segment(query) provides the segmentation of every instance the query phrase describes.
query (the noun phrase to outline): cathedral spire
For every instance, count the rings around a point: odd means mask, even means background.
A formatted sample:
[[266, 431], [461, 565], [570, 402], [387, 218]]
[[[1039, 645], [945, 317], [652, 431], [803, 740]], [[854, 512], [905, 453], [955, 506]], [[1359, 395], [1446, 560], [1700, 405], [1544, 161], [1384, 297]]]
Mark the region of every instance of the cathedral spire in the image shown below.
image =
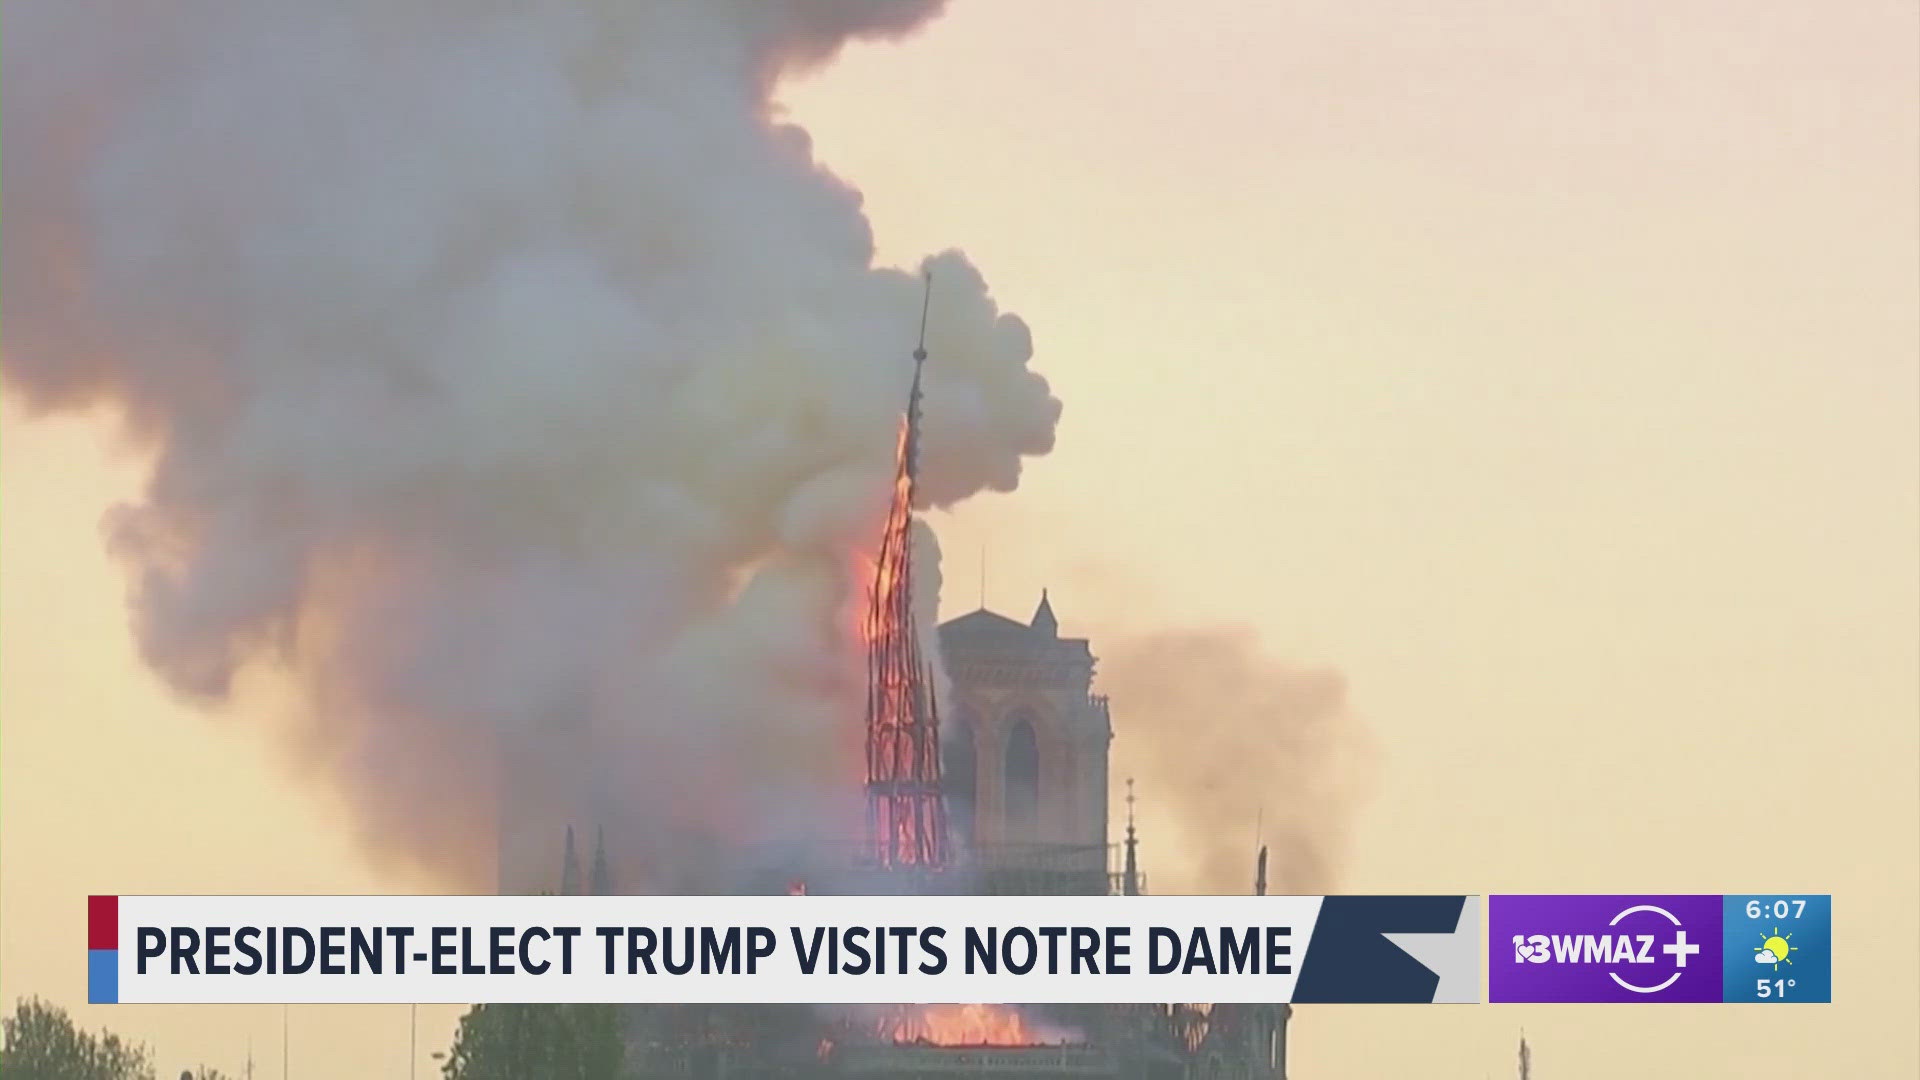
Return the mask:
[[926, 358], [925, 331], [931, 276], [927, 273], [920, 340], [913, 353], [914, 375], [905, 420], [900, 431], [893, 494], [877, 557], [863, 630], [868, 656], [867, 749], [868, 856], [878, 866], [941, 870], [948, 862], [948, 827], [942, 789], [937, 709], [930, 664], [923, 662], [912, 580], [912, 510], [917, 472], [922, 367]]
[[1042, 597], [1030, 623], [1032, 628], [1050, 636], [1057, 636], [1058, 632], [1057, 620], [1051, 606], [1047, 590], [1043, 588]]
[[1134, 781], [1131, 777], [1126, 782], [1127, 825], [1125, 845], [1125, 864], [1122, 890], [1124, 895], [1140, 895], [1140, 886], [1137, 857], [1137, 841], [1134, 806], [1135, 806]]
[[573, 827], [570, 825], [566, 827], [560, 895], [578, 895], [580, 891], [580, 876]]
[[925, 345], [927, 319], [930, 305], [931, 269], [924, 271], [923, 306], [917, 345], [912, 354], [914, 362], [914, 373], [910, 391], [904, 453], [909, 492], [917, 479], [919, 454], [920, 403], [922, 398], [921, 381], [923, 367], [928, 355]]
[[596, 843], [590, 872], [589, 895], [603, 896], [612, 894], [612, 882], [604, 844], [604, 826], [596, 826]]

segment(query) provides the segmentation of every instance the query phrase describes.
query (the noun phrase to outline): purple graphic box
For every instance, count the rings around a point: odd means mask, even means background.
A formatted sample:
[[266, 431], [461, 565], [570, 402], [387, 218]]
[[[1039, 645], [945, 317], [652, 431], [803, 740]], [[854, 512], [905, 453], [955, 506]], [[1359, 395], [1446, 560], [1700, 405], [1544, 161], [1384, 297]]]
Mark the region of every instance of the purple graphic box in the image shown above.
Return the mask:
[[1489, 897], [1489, 1002], [1722, 1002], [1723, 901], [1720, 895], [1578, 895], [1494, 896]]

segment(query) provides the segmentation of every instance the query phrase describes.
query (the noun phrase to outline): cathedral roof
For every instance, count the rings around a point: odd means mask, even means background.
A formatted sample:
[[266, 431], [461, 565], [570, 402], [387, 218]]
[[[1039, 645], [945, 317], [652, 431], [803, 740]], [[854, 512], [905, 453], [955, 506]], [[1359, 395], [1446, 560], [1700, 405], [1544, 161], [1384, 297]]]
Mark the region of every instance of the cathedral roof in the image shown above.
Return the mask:
[[1000, 638], [1015, 641], [1025, 640], [1033, 634], [1032, 628], [1014, 619], [981, 608], [971, 613], [958, 617], [940, 625], [939, 630], [942, 639], [955, 638], [986, 640]]
[[1050, 603], [1043, 595], [1033, 623], [1029, 624], [982, 608], [942, 624], [937, 628], [943, 649], [974, 653], [1016, 653], [1058, 659], [1076, 658], [1081, 662], [1091, 661], [1088, 643], [1085, 639], [1057, 637], [1057, 626]]

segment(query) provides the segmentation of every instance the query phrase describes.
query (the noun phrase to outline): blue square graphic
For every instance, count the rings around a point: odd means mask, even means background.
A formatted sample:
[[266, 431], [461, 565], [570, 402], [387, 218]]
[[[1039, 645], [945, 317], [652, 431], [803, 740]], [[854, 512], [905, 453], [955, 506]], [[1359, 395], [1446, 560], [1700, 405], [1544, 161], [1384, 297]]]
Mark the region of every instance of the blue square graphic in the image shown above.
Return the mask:
[[118, 1003], [118, 950], [108, 949], [88, 950], [88, 1000], [90, 1004]]
[[1724, 896], [1723, 988], [1725, 1001], [1770, 1003], [1791, 1002], [1831, 1002], [1832, 923], [1830, 895], [1774, 893]]

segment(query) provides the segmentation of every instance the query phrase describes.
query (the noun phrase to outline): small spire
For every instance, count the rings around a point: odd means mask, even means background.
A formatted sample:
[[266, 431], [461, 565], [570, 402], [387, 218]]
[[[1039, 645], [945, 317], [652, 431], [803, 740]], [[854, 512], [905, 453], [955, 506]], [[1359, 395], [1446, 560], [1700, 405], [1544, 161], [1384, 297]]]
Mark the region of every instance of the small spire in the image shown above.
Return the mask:
[[580, 890], [579, 871], [573, 827], [566, 826], [562, 876], [560, 889], [561, 895], [578, 895]]
[[1266, 895], [1267, 883], [1268, 848], [1264, 841], [1264, 806], [1257, 808], [1256, 820], [1255, 841], [1258, 848], [1254, 895], [1262, 896]]
[[1127, 807], [1127, 825], [1125, 847], [1125, 864], [1122, 889], [1124, 895], [1140, 895], [1137, 853], [1137, 837], [1135, 825], [1135, 806], [1134, 781], [1131, 777], [1126, 780], [1127, 792], [1125, 800]]
[[923, 270], [923, 308], [917, 344], [913, 354], [916, 363], [923, 362], [927, 357], [925, 342], [927, 322], [930, 305], [931, 277], [931, 268]]
[[913, 351], [914, 371], [910, 392], [907, 416], [907, 430], [905, 451], [907, 475], [910, 483], [917, 478], [918, 466], [921, 389], [921, 372], [928, 355], [925, 345], [925, 334], [930, 303], [931, 281], [931, 269], [924, 271], [923, 308], [918, 343]]
[[612, 885], [609, 865], [607, 860], [604, 842], [604, 828], [596, 825], [596, 844], [591, 868], [589, 889], [590, 895], [601, 896], [612, 895]]
[[1040, 602], [1030, 623], [1032, 628], [1050, 636], [1057, 636], [1058, 628], [1057, 620], [1051, 607], [1047, 589], [1043, 589], [1043, 594]]

